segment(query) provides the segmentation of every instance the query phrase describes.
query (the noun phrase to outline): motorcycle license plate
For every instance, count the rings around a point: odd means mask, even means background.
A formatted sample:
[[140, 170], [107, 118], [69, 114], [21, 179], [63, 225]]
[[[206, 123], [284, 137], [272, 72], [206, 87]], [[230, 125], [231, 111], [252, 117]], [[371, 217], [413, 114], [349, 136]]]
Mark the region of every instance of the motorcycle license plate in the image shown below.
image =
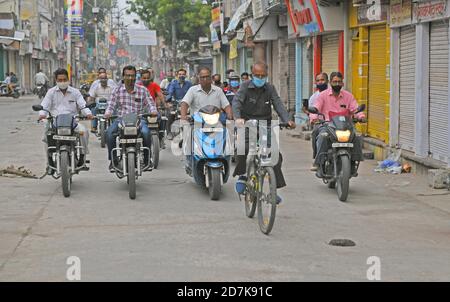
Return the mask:
[[333, 148], [346, 147], [353, 147], [353, 143], [333, 143], [332, 146]]
[[207, 133], [216, 132], [223, 132], [223, 128], [201, 128], [201, 130], [200, 128], [201, 132]]
[[61, 136], [55, 135], [54, 134], [53, 139], [58, 140], [74, 141], [78, 140], [77, 139], [77, 137], [73, 136]]
[[120, 139], [120, 143], [125, 143], [123, 144], [130, 143], [142, 143], [143, 141], [143, 139], [141, 138], [137, 138], [139, 139]]

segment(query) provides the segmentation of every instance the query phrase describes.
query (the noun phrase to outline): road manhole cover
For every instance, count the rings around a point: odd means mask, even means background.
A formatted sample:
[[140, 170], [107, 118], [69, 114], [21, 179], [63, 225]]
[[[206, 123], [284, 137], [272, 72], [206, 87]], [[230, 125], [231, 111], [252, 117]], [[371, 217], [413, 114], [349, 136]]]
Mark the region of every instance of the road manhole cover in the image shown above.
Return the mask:
[[330, 241], [329, 244], [330, 245], [334, 246], [347, 247], [355, 246], [356, 245], [354, 241], [347, 239], [334, 239]]

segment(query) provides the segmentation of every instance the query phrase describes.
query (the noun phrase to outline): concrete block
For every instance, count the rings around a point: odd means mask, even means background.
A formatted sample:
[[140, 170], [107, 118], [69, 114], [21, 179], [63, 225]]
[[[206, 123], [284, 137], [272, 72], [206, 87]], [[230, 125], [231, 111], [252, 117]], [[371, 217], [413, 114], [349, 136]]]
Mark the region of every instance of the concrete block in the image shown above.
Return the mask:
[[429, 169], [428, 172], [428, 180], [429, 186], [434, 188], [435, 189], [442, 189], [447, 188], [447, 179], [450, 172], [450, 170], [440, 169]]

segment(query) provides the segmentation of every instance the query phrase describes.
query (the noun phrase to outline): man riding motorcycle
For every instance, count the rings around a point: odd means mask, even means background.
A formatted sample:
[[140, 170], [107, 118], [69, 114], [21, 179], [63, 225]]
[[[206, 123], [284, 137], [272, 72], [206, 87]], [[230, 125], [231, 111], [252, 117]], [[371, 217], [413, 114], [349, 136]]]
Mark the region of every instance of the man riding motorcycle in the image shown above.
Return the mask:
[[39, 86], [40, 85], [44, 87], [45, 91], [47, 91], [48, 90], [49, 80], [47, 76], [45, 75], [41, 69], [40, 68], [37, 74], [36, 74], [34, 78], [35, 86]]
[[[119, 118], [115, 120], [107, 130], [108, 158], [111, 162], [109, 168], [110, 171], [114, 171], [113, 160], [114, 160], [117, 167], [117, 159], [112, 159], [111, 156], [111, 152], [116, 146], [116, 140], [120, 119], [126, 114], [131, 113], [142, 114], [146, 111], [155, 116], [157, 115], [157, 110], [154, 102], [146, 88], [138, 85], [136, 85], [136, 68], [130, 65], [123, 68], [123, 72], [122, 72], [124, 83], [114, 90], [108, 103], [108, 107], [105, 112], [104, 118], [109, 119], [117, 106], [117, 114]], [[141, 127], [141, 132], [143, 139], [143, 145], [146, 147], [151, 148], [151, 135], [146, 121], [143, 118], [140, 123]], [[148, 152], [144, 152], [144, 160], [146, 164], [149, 160], [149, 156]]]
[[[177, 71], [177, 76], [179, 77], [171, 82], [168, 88], [168, 95], [166, 96], [166, 100], [171, 106], [174, 111], [176, 107], [179, 103], [185, 96], [188, 90], [192, 87], [192, 83], [186, 79], [187, 71], [183, 68]], [[168, 119], [169, 118], [167, 126], [167, 131], [172, 139], [171, 127], [176, 117], [169, 115]]]
[[[99, 98], [103, 98], [107, 100], [109, 100], [114, 89], [114, 87], [110, 86], [106, 72], [104, 72], [99, 74], [98, 79], [100, 83], [93, 91], [91, 95], [90, 93], [89, 99], [89, 103], [95, 103], [96, 99]], [[97, 132], [97, 127], [98, 123], [97, 119], [94, 119], [91, 124], [91, 130], [92, 134]], [[92, 111], [93, 115], [96, 115], [96, 109], [95, 107]]]
[[[353, 113], [357, 111], [358, 107], [358, 103], [351, 93], [342, 89], [344, 83], [343, 80], [343, 75], [339, 72], [333, 72], [330, 76], [330, 81], [331, 87], [321, 92], [314, 104], [314, 106], [318, 111], [324, 115], [325, 121], [330, 121], [330, 112], [338, 113], [348, 110]], [[325, 159], [318, 155], [328, 152], [331, 143], [326, 125], [322, 124], [317, 132], [316, 147], [316, 154], [314, 162], [315, 170], [317, 170], [316, 175], [321, 179], [323, 175], [321, 169], [317, 169], [322, 163], [320, 161]], [[354, 154], [351, 159], [358, 160], [363, 160], [362, 149], [362, 144], [359, 137], [355, 136], [353, 143]], [[365, 122], [365, 114], [361, 112], [356, 114], [356, 118], [360, 121]], [[310, 114], [310, 119], [314, 124], [319, 118], [319, 116], [315, 114]]]
[[[93, 116], [90, 110], [86, 107], [86, 103], [83, 97], [79, 91], [69, 85], [68, 72], [64, 69], [57, 69], [54, 74], [56, 83], [56, 86], [50, 89], [47, 93], [41, 104], [44, 109], [50, 111], [54, 117], [60, 114], [70, 114], [77, 115], [80, 108], [82, 112], [89, 119], [93, 119]], [[89, 135], [85, 128], [82, 124], [79, 123], [74, 130], [80, 133], [81, 143], [83, 147], [79, 163], [83, 163], [86, 155], [89, 153], [88, 147]], [[47, 113], [44, 111], [40, 111], [39, 116], [39, 120], [47, 119]], [[54, 166], [52, 158], [49, 155], [48, 160], [49, 165]], [[43, 141], [45, 142], [47, 151], [47, 137], [45, 134]], [[51, 173], [55, 170], [49, 169], [48, 172]], [[48, 124], [45, 132], [46, 133], [48, 129]]]

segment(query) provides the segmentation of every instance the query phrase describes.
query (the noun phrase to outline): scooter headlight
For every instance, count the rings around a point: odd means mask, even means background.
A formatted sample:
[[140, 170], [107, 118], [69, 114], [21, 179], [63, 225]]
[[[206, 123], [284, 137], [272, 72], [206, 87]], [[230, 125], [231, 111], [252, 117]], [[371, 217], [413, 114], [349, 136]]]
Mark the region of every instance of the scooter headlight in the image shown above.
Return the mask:
[[219, 121], [220, 115], [219, 113], [211, 114], [201, 113], [201, 117], [202, 117], [206, 124], [213, 125], [217, 124]]
[[344, 142], [344, 143], [349, 141], [351, 135], [351, 131], [349, 130], [341, 131], [343, 130], [336, 130], [336, 135], [338, 142]]

